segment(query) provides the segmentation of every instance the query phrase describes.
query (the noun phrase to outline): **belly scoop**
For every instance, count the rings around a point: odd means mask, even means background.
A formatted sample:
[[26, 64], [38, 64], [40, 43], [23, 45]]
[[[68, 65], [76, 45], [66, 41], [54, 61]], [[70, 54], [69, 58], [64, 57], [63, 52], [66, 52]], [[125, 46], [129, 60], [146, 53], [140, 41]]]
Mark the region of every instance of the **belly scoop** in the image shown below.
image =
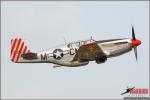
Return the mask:
[[74, 67], [78, 67], [86, 65], [89, 63], [88, 61], [84, 62], [75, 61], [69, 62], [64, 62], [58, 61], [60, 62], [55, 63], [60, 65], [63, 66]]

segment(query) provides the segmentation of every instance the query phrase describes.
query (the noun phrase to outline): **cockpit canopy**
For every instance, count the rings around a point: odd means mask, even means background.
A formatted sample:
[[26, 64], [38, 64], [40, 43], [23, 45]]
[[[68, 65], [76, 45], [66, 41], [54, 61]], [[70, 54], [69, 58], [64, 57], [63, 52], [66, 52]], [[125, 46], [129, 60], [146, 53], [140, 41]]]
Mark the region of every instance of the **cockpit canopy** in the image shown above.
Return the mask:
[[68, 48], [75, 47], [73, 46], [80, 47], [81, 45], [85, 45], [90, 43], [95, 42], [95, 40], [91, 38], [92, 39], [90, 39], [83, 41], [72, 42], [67, 45]]

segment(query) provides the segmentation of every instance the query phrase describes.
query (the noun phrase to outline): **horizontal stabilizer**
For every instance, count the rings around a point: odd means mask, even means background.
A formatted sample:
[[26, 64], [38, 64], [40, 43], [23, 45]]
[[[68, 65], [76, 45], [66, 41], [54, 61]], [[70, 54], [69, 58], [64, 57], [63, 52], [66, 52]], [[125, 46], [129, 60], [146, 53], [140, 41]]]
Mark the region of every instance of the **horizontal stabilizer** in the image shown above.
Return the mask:
[[24, 53], [26, 54], [22, 54], [21, 57], [26, 60], [29, 60], [38, 59], [37, 54], [38, 53]]

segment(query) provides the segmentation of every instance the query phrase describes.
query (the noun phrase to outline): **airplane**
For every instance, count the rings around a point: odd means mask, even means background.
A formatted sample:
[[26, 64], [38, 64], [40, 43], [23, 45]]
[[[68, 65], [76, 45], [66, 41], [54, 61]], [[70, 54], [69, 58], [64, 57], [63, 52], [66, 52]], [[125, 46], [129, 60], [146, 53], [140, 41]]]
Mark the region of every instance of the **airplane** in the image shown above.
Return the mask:
[[11, 40], [11, 61], [17, 63], [50, 63], [54, 64], [53, 68], [58, 67], [64, 66], [69, 67], [78, 67], [83, 66], [89, 64], [90, 61], [94, 61], [98, 64], [104, 63], [106, 62], [108, 58], [119, 56], [132, 50], [133, 48], [134, 50], [136, 60], [138, 59], [137, 54], [137, 45], [138, 47], [141, 43], [141, 41], [137, 39], [136, 39], [133, 26], [132, 27], [132, 39], [127, 38], [113, 39], [96, 41], [93, 39], [92, 38], [88, 40], [81, 41], [71, 42], [62, 46], [55, 48], [54, 48], [40, 52], [34, 53], [36, 52], [31, 52], [27, 46], [21, 38], [15, 38]]
[[130, 92], [131, 91], [136, 87], [129, 88], [127, 87], [126, 91], [120, 95], [123, 95]]

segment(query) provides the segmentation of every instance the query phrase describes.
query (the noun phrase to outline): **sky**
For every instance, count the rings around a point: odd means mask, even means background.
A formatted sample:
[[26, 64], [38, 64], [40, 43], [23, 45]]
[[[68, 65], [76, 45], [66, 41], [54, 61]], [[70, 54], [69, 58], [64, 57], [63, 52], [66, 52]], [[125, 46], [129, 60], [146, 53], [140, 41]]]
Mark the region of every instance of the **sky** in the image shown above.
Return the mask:
[[[1, 93], [2, 99], [72, 99], [121, 99], [127, 95], [122, 96], [121, 93], [125, 91], [126, 87], [149, 88], [149, 1], [80, 1], [9, 1], [2, 1], [1, 4], [1, 89]], [[141, 40], [142, 44], [138, 48], [138, 61], [136, 61], [135, 56], [133, 50], [132, 51], [120, 56], [108, 59], [106, 63], [100, 64], [96, 64], [95, 61], [91, 62], [87, 65], [82, 67], [72, 68], [64, 67], [56, 68], [52, 68], [53, 64], [47, 63], [35, 64], [19, 64], [11, 62], [10, 57], [10, 39], [17, 37], [21, 37], [25, 42], [28, 46], [31, 51], [36, 52], [49, 49], [50, 48], [64, 44], [64, 37], [67, 43], [80, 40], [84, 40], [88, 39], [92, 36], [96, 40], [100, 40], [120, 38], [131, 38], [131, 30], [133, 24], [135, 30], [136, 38]]]

